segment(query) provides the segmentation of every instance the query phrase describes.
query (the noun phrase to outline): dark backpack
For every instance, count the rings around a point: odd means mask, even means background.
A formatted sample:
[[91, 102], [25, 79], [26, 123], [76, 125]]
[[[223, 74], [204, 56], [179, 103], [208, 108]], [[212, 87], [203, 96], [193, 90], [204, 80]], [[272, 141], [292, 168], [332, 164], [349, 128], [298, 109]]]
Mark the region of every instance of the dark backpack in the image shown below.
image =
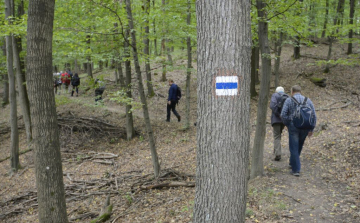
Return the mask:
[[280, 93], [280, 97], [277, 98], [277, 104], [274, 112], [275, 114], [276, 115], [280, 117], [280, 113], [281, 114], [284, 103], [289, 96], [290, 95], [288, 95], [284, 93], [281, 94], [280, 92], [279, 95]]
[[74, 76], [72, 79], [72, 84], [73, 86], [77, 86], [80, 85], [80, 78], [78, 76]]
[[293, 97], [290, 98], [295, 102], [296, 106], [295, 114], [294, 115], [293, 119], [293, 123], [296, 128], [303, 129], [313, 129], [315, 126], [315, 115], [313, 111], [309, 105], [307, 103], [307, 97], [305, 97], [304, 101], [301, 103], [300, 103]]
[[179, 101], [180, 100], [182, 96], [181, 89], [178, 85], [177, 87], [176, 96], [177, 97], [177, 101]]

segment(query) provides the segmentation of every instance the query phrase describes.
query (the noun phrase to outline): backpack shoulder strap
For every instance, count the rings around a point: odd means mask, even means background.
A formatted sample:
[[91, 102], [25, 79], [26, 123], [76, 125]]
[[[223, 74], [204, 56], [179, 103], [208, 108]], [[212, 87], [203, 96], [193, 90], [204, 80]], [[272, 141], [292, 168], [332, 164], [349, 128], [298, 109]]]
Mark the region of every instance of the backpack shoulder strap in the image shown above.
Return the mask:
[[292, 95], [291, 99], [298, 105], [300, 104]]
[[308, 98], [306, 96], [303, 102], [303, 105], [306, 105], [307, 101]]

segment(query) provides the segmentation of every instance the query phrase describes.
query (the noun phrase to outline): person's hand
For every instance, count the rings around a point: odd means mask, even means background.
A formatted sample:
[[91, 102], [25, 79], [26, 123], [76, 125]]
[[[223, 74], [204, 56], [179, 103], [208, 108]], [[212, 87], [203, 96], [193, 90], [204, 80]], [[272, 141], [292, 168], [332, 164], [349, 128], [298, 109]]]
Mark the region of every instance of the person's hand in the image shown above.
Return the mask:
[[168, 104], [171, 105], [171, 101], [168, 101]]
[[312, 130], [311, 132], [308, 133], [308, 137], [310, 138], [313, 134]]

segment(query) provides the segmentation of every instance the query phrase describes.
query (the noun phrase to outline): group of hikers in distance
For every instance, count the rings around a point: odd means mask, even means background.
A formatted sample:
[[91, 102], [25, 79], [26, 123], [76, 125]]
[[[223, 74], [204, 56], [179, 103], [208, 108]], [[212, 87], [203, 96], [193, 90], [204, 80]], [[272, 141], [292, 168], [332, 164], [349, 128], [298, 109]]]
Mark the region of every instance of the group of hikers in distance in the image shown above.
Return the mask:
[[[79, 88], [80, 82], [80, 78], [78, 74], [76, 72], [73, 76], [73, 74], [69, 68], [69, 70], [64, 72], [60, 71], [59, 73], [54, 74], [54, 90], [56, 95], [58, 93], [60, 96], [60, 92], [63, 85], [64, 87], [63, 89], [65, 93], [69, 93], [71, 88], [71, 96], [75, 95], [74, 94], [74, 91], [76, 91], [76, 97], [78, 97]], [[59, 92], [58, 90], [59, 87]]]
[[[62, 90], [63, 90], [63, 93], [70, 93], [71, 90], [71, 97], [75, 96], [74, 95], [74, 92], [76, 92], [76, 96], [77, 98], [79, 94], [80, 78], [79, 76], [76, 72], [73, 76], [73, 74], [69, 68], [68, 70], [64, 72], [60, 71], [59, 73], [54, 73], [54, 90], [55, 94], [59, 94], [59, 96]], [[99, 80], [100, 79], [95, 79], [94, 86], [95, 84], [95, 102], [102, 101], [102, 95], [105, 90], [105, 86], [104, 82]], [[63, 85], [63, 89], [62, 88]]]
[[289, 148], [290, 152], [289, 167], [291, 170], [290, 174], [299, 177], [301, 168], [300, 157], [306, 137], [311, 137], [315, 128], [317, 119], [314, 106], [311, 100], [301, 94], [301, 86], [296, 85], [291, 88], [291, 96], [285, 94], [284, 88], [280, 86], [276, 88], [275, 93], [271, 96], [270, 107], [272, 111], [271, 120], [271, 124], [273, 129], [275, 161], [281, 161], [281, 135], [284, 128], [286, 125], [289, 136]]

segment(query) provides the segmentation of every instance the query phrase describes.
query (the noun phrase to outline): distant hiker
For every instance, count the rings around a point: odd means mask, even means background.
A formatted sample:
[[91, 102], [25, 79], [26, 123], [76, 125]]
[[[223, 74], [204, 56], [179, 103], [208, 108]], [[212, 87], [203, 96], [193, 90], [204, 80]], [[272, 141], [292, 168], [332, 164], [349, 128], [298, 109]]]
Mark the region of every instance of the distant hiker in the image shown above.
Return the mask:
[[70, 84], [70, 79], [71, 81], [70, 75], [66, 72], [65, 72], [61, 74], [61, 79], [62, 83], [65, 87], [63, 88], [65, 88], [65, 92], [69, 91], [68, 90], [68, 88]]
[[270, 103], [270, 109], [272, 110], [271, 119], [271, 123], [273, 130], [274, 143], [274, 147], [275, 161], [280, 161], [281, 159], [281, 138], [282, 132], [285, 126], [280, 116], [283, 105], [285, 101], [289, 96], [284, 93], [284, 88], [280, 86], [278, 88], [277, 86], [275, 93], [272, 95]]
[[[57, 93], [60, 94], [61, 89], [61, 85], [62, 83], [60, 79], [61, 73], [57, 73], [53, 75], [54, 85], [53, 85], [54, 87], [54, 91], [56, 95]], [[59, 87], [59, 92], [58, 90]]]
[[105, 84], [104, 82], [99, 80], [100, 79], [96, 79], [95, 82], [95, 102], [102, 101], [102, 95], [105, 89]]
[[72, 81], [73, 75], [73, 74], [69, 68], [67, 72], [69, 74], [70, 78], [70, 83], [68, 91], [69, 92], [73, 91]]
[[295, 176], [300, 176], [300, 171], [301, 167], [300, 160], [300, 156], [306, 137], [311, 137], [316, 124], [316, 115], [313, 103], [310, 99], [301, 95], [301, 87], [297, 85], [292, 87], [291, 92], [292, 97], [289, 97], [285, 102], [282, 109], [281, 116], [283, 123], [287, 126], [289, 134], [290, 163], [292, 169], [291, 174]]
[[76, 97], [78, 97], [78, 88], [80, 84], [80, 78], [76, 72], [75, 74], [72, 78], [71, 80], [72, 90], [71, 96], [73, 96], [74, 92], [75, 88], [76, 90]]
[[177, 118], [179, 123], [181, 121], [181, 117], [177, 112], [175, 109], [178, 102], [178, 87], [174, 82], [174, 81], [170, 79], [169, 82], [169, 87], [170, 85], [169, 92], [169, 93], [167, 101], [167, 117], [166, 121], [169, 122], [170, 122], [170, 111], [172, 111]]

